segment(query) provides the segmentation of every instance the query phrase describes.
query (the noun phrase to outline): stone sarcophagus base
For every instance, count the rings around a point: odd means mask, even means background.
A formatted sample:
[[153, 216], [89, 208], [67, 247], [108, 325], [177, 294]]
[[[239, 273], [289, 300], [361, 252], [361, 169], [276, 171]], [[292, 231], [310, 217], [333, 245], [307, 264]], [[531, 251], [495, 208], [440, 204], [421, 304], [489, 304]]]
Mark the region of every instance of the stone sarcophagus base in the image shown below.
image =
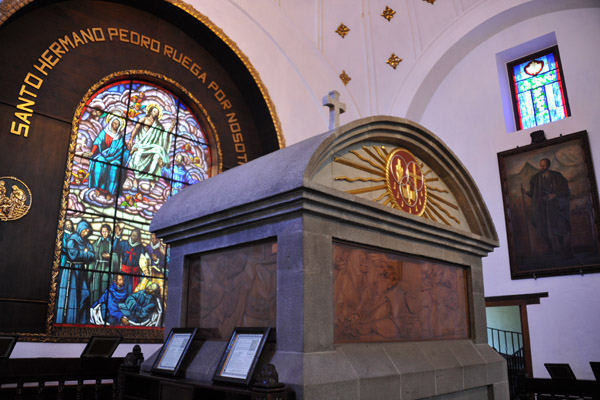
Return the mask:
[[506, 362], [487, 343], [481, 258], [497, 247], [497, 236], [486, 207], [470, 175], [452, 153], [433, 133], [410, 121], [391, 117], [375, 117], [361, 120], [278, 151], [186, 189], [172, 199], [156, 214], [151, 229], [172, 247], [166, 327], [197, 327], [206, 340], [196, 345], [185, 371], [185, 379], [210, 383], [233, 326], [273, 326], [277, 343], [267, 345], [260, 362], [275, 364], [281, 381], [295, 389], [297, 399], [508, 399]]

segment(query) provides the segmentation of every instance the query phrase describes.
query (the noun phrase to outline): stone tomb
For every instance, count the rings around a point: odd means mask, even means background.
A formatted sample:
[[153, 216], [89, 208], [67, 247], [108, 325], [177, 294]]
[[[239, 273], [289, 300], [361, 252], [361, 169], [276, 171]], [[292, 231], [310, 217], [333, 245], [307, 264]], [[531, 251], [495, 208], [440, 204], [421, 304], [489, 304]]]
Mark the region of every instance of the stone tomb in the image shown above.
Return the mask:
[[[490, 215], [473, 180], [459, 160], [432, 132], [410, 121], [390, 116], [362, 119], [262, 157], [186, 189], [168, 201], [156, 215], [150, 228], [171, 247], [166, 333], [173, 327], [198, 327], [206, 340], [194, 351], [184, 373], [187, 381], [210, 382], [234, 326], [275, 326], [276, 344], [265, 348], [261, 362], [275, 364], [281, 381], [293, 387], [298, 399], [416, 399], [433, 397], [447, 399], [508, 399], [506, 364], [487, 343], [481, 258], [499, 244]], [[152, 358], [143, 367], [150, 369]]]

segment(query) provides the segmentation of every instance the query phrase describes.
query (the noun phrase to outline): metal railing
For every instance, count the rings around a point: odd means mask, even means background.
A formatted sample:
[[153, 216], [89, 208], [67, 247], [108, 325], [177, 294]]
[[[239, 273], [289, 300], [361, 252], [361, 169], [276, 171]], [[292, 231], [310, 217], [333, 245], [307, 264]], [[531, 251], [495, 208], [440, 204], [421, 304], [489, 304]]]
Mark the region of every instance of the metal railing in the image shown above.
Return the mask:
[[523, 337], [522, 333], [518, 332], [509, 331], [488, 327], [488, 344], [492, 347], [502, 356], [506, 359], [507, 363], [510, 398], [514, 399], [518, 397], [519, 389], [519, 379], [525, 376], [526, 372], [525, 367], [525, 356], [523, 346]]

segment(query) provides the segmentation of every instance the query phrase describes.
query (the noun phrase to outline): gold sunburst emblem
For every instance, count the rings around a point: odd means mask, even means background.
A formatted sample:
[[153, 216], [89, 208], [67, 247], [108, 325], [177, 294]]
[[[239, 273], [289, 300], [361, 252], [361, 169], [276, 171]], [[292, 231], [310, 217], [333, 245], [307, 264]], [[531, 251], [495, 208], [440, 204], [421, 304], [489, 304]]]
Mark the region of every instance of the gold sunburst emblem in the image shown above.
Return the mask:
[[353, 189], [345, 190], [345, 192], [356, 195], [374, 193], [372, 200], [402, 211], [448, 225], [460, 225], [459, 215], [459, 208], [451, 194], [434, 171], [428, 167], [408, 150], [403, 148], [396, 148], [390, 151], [384, 146], [362, 146], [362, 150], [352, 150], [348, 153], [357, 158], [355, 159], [346, 156], [333, 158], [335, 162], [369, 174], [365, 176], [336, 176], [335, 181], [346, 181], [353, 185], [360, 186]]

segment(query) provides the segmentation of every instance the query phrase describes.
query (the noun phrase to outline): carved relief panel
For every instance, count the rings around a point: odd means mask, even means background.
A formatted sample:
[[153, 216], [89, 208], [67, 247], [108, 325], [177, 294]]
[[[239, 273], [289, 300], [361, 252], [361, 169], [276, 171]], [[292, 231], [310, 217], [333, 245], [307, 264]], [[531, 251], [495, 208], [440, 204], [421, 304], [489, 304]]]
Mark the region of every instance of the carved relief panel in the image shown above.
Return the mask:
[[341, 243], [334, 243], [333, 249], [334, 265], [334, 309], [335, 339], [336, 343], [355, 342], [389, 341], [468, 338], [469, 334], [466, 269], [448, 264], [417, 259]]
[[188, 301], [186, 327], [198, 327], [205, 338], [228, 338], [235, 327], [255, 327], [276, 326], [277, 263], [277, 245], [274, 240], [269, 242], [223, 250], [194, 257], [189, 264]]

